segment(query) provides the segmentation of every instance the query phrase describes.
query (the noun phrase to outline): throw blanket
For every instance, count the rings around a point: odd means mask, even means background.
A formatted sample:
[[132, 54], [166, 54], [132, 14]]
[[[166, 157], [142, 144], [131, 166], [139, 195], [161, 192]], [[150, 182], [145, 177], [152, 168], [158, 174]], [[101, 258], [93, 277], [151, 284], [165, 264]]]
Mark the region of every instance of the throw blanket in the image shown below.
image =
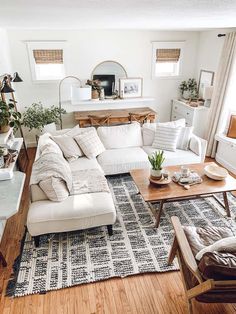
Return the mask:
[[99, 169], [91, 169], [87, 170], [81, 170], [73, 171], [72, 176], [73, 185], [71, 190], [70, 195], [81, 194], [89, 193], [104, 192], [110, 192], [105, 176], [103, 175]]
[[69, 192], [72, 190], [72, 175], [71, 170], [67, 161], [60, 155], [57, 153], [50, 152], [42, 154], [33, 164], [31, 179], [30, 184], [39, 184], [39, 182], [46, 179], [50, 177], [53, 177], [60, 178], [65, 181], [66, 184]]

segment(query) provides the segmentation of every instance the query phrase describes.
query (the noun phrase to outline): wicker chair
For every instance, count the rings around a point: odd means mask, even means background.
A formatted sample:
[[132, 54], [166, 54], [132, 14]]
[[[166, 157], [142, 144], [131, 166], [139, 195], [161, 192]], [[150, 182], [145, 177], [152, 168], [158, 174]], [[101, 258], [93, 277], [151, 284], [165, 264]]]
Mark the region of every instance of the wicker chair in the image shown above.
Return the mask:
[[[233, 279], [216, 279], [218, 280], [207, 278], [204, 274], [204, 278], [202, 272], [199, 267], [201, 262], [197, 263], [183, 228], [180, 223], [178, 217], [173, 217], [171, 218], [174, 229], [175, 236], [173, 244], [170, 253], [168, 262], [169, 266], [173, 261], [174, 258], [177, 254], [178, 261], [180, 266], [180, 270], [182, 275], [185, 292], [188, 301], [188, 305], [189, 313], [193, 313], [192, 304], [192, 300], [194, 297], [197, 301], [207, 303], [236, 303], [236, 289], [235, 270], [234, 266], [234, 275], [231, 276]], [[214, 254], [212, 253], [205, 253], [208, 254]], [[231, 272], [231, 268], [229, 271]]]

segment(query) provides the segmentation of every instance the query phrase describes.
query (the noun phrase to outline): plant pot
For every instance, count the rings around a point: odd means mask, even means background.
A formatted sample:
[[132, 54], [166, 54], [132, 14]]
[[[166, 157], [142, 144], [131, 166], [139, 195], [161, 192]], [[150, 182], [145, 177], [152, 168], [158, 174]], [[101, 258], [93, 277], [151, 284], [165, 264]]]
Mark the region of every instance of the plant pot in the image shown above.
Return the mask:
[[92, 90], [92, 99], [95, 100], [99, 100], [99, 94], [97, 90]]
[[9, 131], [10, 127], [9, 125], [3, 125], [5, 126], [0, 126], [0, 133], [7, 133]]
[[55, 133], [56, 129], [56, 125], [53, 121], [53, 123], [48, 124], [44, 126], [41, 133], [43, 134], [48, 133], [52, 134], [53, 135]]
[[182, 95], [184, 99], [188, 100], [189, 99], [191, 98], [191, 92], [189, 91], [184, 91]]
[[2, 156], [0, 156], [0, 168], [3, 168], [4, 166], [4, 157]]
[[153, 179], [157, 180], [161, 179], [162, 175], [162, 170], [158, 170], [150, 169], [150, 174]]

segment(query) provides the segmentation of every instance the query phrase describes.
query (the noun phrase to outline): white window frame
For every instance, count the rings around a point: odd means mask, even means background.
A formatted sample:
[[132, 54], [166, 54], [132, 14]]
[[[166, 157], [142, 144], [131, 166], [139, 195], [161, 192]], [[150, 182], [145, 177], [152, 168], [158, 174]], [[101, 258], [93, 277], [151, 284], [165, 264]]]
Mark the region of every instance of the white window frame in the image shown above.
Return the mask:
[[[166, 42], [160, 41], [154, 41], [156, 42], [152, 42], [152, 79], [179, 79], [183, 74], [183, 65], [184, 53], [185, 41], [170, 41]], [[174, 75], [167, 76], [169, 75], [161, 76], [156, 76], [156, 50], [158, 49], [179, 49], [181, 50], [179, 62], [179, 73], [180, 74], [172, 76]]]
[[35, 65], [35, 60], [33, 54], [33, 50], [42, 49], [53, 49], [51, 50], [62, 49], [63, 51], [63, 62], [65, 71], [65, 75], [66, 77], [67, 62], [68, 64], [67, 53], [67, 42], [65, 41], [29, 41], [27, 42], [26, 42], [28, 53], [30, 67], [31, 75], [33, 83], [52, 83], [59, 82], [63, 77], [58, 79], [42, 80], [38, 80], [36, 76]]

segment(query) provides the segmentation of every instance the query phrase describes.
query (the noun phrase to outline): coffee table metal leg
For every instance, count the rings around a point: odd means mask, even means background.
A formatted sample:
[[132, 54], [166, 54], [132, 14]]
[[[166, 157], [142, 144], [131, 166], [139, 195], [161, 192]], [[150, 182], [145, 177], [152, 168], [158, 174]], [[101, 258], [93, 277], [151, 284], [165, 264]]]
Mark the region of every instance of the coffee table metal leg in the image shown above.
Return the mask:
[[163, 206], [165, 202], [165, 200], [161, 200], [160, 203], [158, 212], [156, 216], [156, 220], [155, 227], [158, 228], [160, 221], [161, 215], [163, 210]]
[[223, 192], [224, 205], [226, 206], [224, 206], [228, 217], [231, 217], [229, 206], [227, 195], [227, 192]]

